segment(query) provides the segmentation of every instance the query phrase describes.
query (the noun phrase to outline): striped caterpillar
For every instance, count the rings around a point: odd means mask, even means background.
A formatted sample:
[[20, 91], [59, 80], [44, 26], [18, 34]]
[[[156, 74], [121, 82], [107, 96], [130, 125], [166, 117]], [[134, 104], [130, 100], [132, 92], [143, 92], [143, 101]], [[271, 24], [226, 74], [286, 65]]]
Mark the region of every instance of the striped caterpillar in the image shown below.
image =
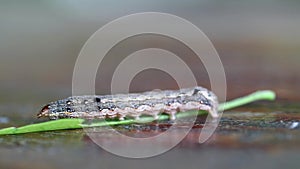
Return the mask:
[[64, 118], [80, 118], [91, 119], [118, 118], [122, 121], [127, 116], [135, 118], [138, 118], [142, 115], [150, 115], [157, 119], [160, 113], [164, 113], [169, 114], [171, 120], [175, 120], [177, 112], [181, 112], [193, 110], [204, 110], [209, 112], [212, 117], [218, 117], [217, 109], [218, 105], [217, 96], [210, 91], [202, 87], [196, 86], [196, 87], [177, 90], [152, 91], [141, 93], [118, 94], [114, 95], [97, 95], [77, 96], [73, 96], [60, 100], [52, 102], [43, 107], [41, 111], [38, 113], [37, 117], [47, 117], [52, 120]]

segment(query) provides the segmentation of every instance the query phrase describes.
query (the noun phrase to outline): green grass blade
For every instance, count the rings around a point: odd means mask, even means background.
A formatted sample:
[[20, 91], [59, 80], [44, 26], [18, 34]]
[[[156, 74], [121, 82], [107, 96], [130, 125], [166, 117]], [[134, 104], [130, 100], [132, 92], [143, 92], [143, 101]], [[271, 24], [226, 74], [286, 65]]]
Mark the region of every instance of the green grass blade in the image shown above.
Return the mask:
[[229, 101], [225, 103], [221, 103], [219, 106], [219, 111], [222, 111], [238, 107], [255, 101], [262, 100], [274, 100], [276, 96], [276, 95], [273, 91], [269, 90], [264, 90], [262, 91], [257, 91], [253, 93], [246, 96], [242, 97]]
[[81, 124], [83, 123], [84, 119], [61, 119], [59, 120], [49, 121], [40, 123], [32, 124], [16, 128], [17, 127], [13, 127], [5, 128], [0, 130], [0, 135], [11, 134], [17, 134], [28, 133], [44, 131], [49, 131], [65, 129], [75, 129], [82, 128]]
[[[77, 129], [85, 127], [91, 127], [113, 125], [120, 125], [136, 123], [146, 123], [151, 122], [156, 119], [152, 117], [142, 117], [137, 120], [133, 119], [129, 119], [120, 121], [119, 120], [111, 121], [102, 121], [94, 123], [88, 124], [83, 124], [84, 119], [63, 119], [33, 124], [28, 125], [16, 128], [17, 127], [13, 127], [5, 128], [0, 130], [0, 135], [19, 134], [37, 132], [41, 132], [58, 130], [69, 129]], [[265, 91], [258, 91], [251, 94], [225, 103], [221, 103], [219, 106], [219, 110], [222, 111], [230, 109], [259, 100], [275, 100], [275, 92], [267, 90]], [[176, 118], [182, 118], [192, 116], [197, 112], [194, 111], [182, 112], [176, 114]], [[159, 117], [158, 121], [168, 120], [170, 116], [162, 114]], [[208, 113], [204, 111], [198, 111], [198, 115], [204, 115]]]

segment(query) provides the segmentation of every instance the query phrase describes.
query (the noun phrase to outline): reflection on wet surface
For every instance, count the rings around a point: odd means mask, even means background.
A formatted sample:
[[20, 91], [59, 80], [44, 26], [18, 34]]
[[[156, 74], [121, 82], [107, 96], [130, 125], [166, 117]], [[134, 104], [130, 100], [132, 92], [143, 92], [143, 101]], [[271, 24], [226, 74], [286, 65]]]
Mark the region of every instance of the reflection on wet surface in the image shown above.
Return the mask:
[[[190, 166], [193, 164], [196, 166], [189, 168], [202, 168], [196, 165], [203, 164], [203, 168], [216, 167], [221, 167], [226, 164], [229, 167], [235, 167], [239, 166], [245, 168], [261, 167], [262, 164], [268, 167], [280, 168], [286, 165], [291, 165], [298, 161], [294, 161], [297, 157], [297, 153], [300, 149], [299, 145], [300, 141], [300, 114], [296, 111], [298, 107], [293, 106], [285, 108], [285, 104], [261, 102], [252, 104], [235, 110], [229, 111], [224, 113], [218, 128], [208, 142], [201, 144], [197, 142], [205, 117], [198, 117], [193, 128], [183, 141], [173, 149], [159, 156], [150, 158], [145, 161], [148, 165], [147, 167], [153, 167], [159, 163], [166, 168], [179, 168], [185, 165]], [[58, 131], [17, 135], [0, 136], [0, 144], [1, 154], [5, 154], [0, 160], [4, 164], [8, 165], [17, 160], [19, 164], [11, 165], [16, 167], [19, 165], [37, 167], [44, 165], [50, 167], [61, 167], [65, 165], [75, 168], [79, 167], [100, 168], [96, 166], [117, 167], [125, 167], [139, 168], [132, 163], [143, 165], [142, 160], [126, 159], [113, 155], [97, 146], [86, 134], [83, 130], [65, 130], [63, 131]], [[169, 122], [161, 122], [158, 124], [152, 123], [148, 124], [128, 125], [114, 127], [120, 132], [129, 136], [145, 137], [163, 132], [173, 124]], [[168, 163], [163, 160], [175, 160], [183, 164], [175, 165]], [[104, 139], [108, 137], [105, 133], [101, 133], [100, 137]], [[253, 106], [258, 108], [253, 113]], [[113, 139], [114, 135], [109, 135], [110, 139]], [[122, 140], [118, 140], [119, 144], [122, 144]], [[261, 162], [252, 164], [252, 161]], [[113, 163], [116, 159], [119, 163]], [[279, 158], [281, 162], [275, 161]], [[277, 105], [278, 109], [272, 106]], [[265, 163], [272, 160], [272, 163]]]

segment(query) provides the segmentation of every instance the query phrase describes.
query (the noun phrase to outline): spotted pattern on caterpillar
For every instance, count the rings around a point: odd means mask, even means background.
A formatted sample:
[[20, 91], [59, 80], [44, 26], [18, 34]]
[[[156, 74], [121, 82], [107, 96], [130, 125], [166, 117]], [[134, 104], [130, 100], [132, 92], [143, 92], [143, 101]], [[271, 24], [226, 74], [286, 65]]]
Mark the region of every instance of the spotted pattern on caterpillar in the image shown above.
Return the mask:
[[211, 116], [215, 118], [218, 117], [218, 101], [216, 95], [210, 91], [200, 86], [176, 90], [150, 91], [142, 93], [116, 94], [117, 95], [97, 95], [75, 96], [68, 97], [68, 98], [52, 102], [44, 106], [37, 116], [38, 117], [47, 117], [52, 120], [67, 118], [103, 119], [108, 118], [118, 118], [122, 120], [127, 116], [136, 118], [137, 119], [142, 115], [151, 115], [157, 120], [159, 113], [164, 113], [169, 114], [171, 120], [175, 120], [177, 112], [183, 112], [193, 110], [204, 110], [209, 112]]

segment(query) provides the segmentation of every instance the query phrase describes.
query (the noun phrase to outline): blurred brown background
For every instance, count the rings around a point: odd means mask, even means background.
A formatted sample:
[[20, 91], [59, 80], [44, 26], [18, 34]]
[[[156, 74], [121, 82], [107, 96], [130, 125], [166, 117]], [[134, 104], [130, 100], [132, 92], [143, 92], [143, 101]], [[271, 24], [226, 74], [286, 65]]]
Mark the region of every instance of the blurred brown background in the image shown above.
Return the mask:
[[[211, 40], [219, 54], [224, 66], [228, 81], [228, 98], [236, 97], [257, 89], [274, 89], [280, 98], [290, 100], [299, 100], [300, 68], [299, 56], [300, 46], [300, 19], [300, 2], [291, 0], [285, 1], [220, 1], [216, 0], [210, 1], [167, 1], [162, 3], [143, 1], [110, 2], [104, 1], [14, 1], [0, 1], [0, 74], [1, 82], [0, 87], [1, 103], [17, 103], [22, 100], [33, 101], [42, 99], [43, 102], [64, 97], [71, 95], [71, 83], [73, 67], [81, 47], [90, 36], [103, 25], [119, 17], [138, 12], [153, 11], [170, 13], [185, 18], [200, 28]], [[201, 81], [200, 76], [198, 81], [200, 85], [210, 87], [206, 80]], [[101, 83], [105, 83], [105, 79], [97, 83], [101, 94], [108, 92], [101, 90]], [[143, 90], [143, 83], [135, 86], [140, 86], [139, 90]], [[148, 73], [150, 78], [154, 73]]]
[[[149, 1], [143, 0], [113, 1], [89, 0], [0, 0], [0, 128], [27, 124], [35, 121], [35, 115], [42, 105], [54, 100], [60, 99], [72, 95], [72, 73], [76, 59], [82, 47], [88, 38], [103, 25], [122, 16], [134, 13], [151, 11], [170, 13], [186, 19], [200, 28], [213, 43], [224, 65], [228, 86], [227, 95], [229, 99], [244, 95], [250, 92], [261, 89], [271, 89], [277, 92], [278, 101], [268, 105], [271, 110], [277, 112], [279, 107], [284, 112], [289, 112], [288, 107], [273, 106], [279, 103], [291, 103], [292, 112], [299, 112], [300, 66], [300, 1], [294, 0], [256, 0], [252, 1], [242, 0], [184, 0]], [[108, 153], [84, 139], [83, 132], [73, 131], [2, 137], [0, 139], [1, 146], [0, 163], [3, 168], [61, 168], [66, 166], [74, 168], [98, 168], [102, 167], [111, 168], [160, 168], [164, 161], [164, 168], [230, 168], [295, 168], [299, 162], [299, 152], [296, 148], [299, 143], [299, 131], [286, 129], [279, 132], [275, 130], [268, 136], [269, 130], [244, 130], [240, 127], [229, 134], [224, 129], [218, 132], [232, 138], [241, 138], [243, 144], [253, 143], [247, 148], [243, 147], [234, 149], [235, 145], [218, 147], [224, 143], [223, 139], [209, 147], [197, 145], [198, 149], [190, 148], [177, 148], [163, 155], [147, 160], [135, 160], [119, 158]], [[141, 72], [132, 82], [131, 91], [149, 90], [153, 88], [176, 88], [176, 83], [167, 74], [154, 70]], [[107, 59], [107, 63], [102, 67], [97, 78], [97, 90], [99, 94], [109, 93], [108, 86], [112, 66], [118, 58], [111, 58]], [[199, 85], [209, 87], [209, 82], [201, 63], [190, 60], [191, 67], [198, 71], [197, 78]], [[267, 111], [260, 104], [245, 109], [245, 111]], [[263, 134], [262, 140], [252, 142], [250, 138], [254, 139]], [[181, 49], [174, 45], [173, 49]]]

